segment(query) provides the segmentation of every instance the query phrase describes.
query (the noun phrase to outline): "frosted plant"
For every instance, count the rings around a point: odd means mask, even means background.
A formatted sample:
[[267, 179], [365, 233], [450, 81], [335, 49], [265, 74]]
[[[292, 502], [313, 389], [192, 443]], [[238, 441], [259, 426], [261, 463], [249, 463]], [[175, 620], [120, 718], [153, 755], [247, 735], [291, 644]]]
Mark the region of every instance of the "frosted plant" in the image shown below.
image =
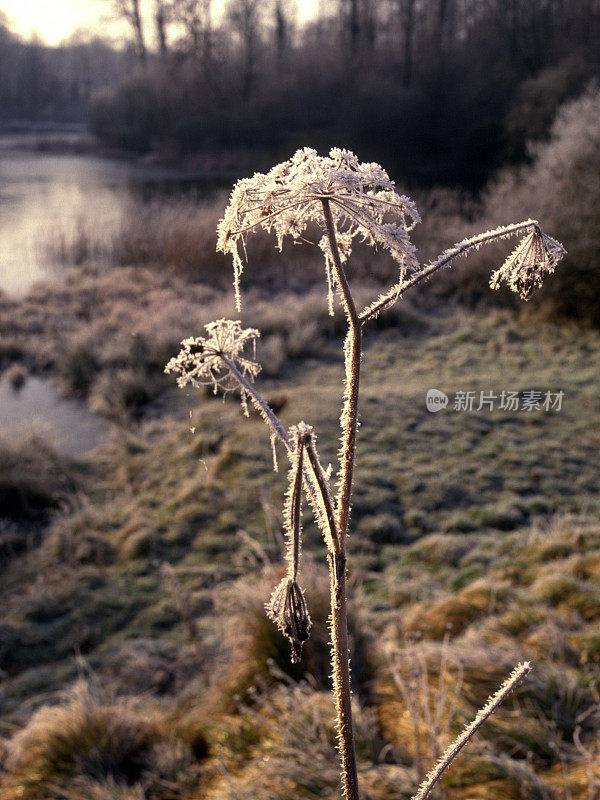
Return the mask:
[[254, 346], [261, 333], [256, 329], [242, 329], [239, 321], [221, 319], [204, 325], [209, 335], [205, 337], [191, 337], [182, 341], [182, 351], [168, 362], [164, 372], [179, 372], [177, 382], [181, 389], [189, 383], [193, 386], [212, 385], [216, 394], [218, 387], [228, 391], [239, 386], [238, 381], [231, 369], [231, 364], [235, 364], [244, 376], [249, 376], [253, 380], [260, 371], [260, 365], [241, 354], [246, 344], [250, 341]]
[[216, 394], [220, 387], [225, 393], [241, 386], [242, 403], [247, 416], [246, 393], [238, 377], [253, 380], [260, 371], [260, 365], [241, 353], [249, 341], [255, 347], [256, 339], [260, 337], [260, 332], [254, 328], [242, 329], [239, 321], [221, 319], [205, 325], [208, 337], [190, 337], [182, 341], [182, 348], [177, 356], [171, 359], [165, 367], [165, 373], [179, 373], [177, 381], [180, 388], [185, 387], [188, 383], [197, 388], [203, 385], [211, 385]]
[[297, 581], [301, 542], [301, 505], [304, 450], [312, 432], [310, 428], [302, 422], [291, 431], [294, 443], [289, 476], [289, 485], [284, 508], [284, 524], [288, 539], [287, 559], [288, 563], [288, 572], [273, 593], [266, 607], [267, 615], [289, 639], [292, 647], [292, 664], [300, 661], [302, 645], [309, 637], [311, 623], [303, 593]]
[[[267, 603], [267, 614], [291, 640], [293, 661], [298, 659], [311, 627], [306, 600], [297, 580], [301, 538], [301, 496], [304, 491], [326, 543], [330, 577], [330, 621], [333, 679], [344, 792], [347, 800], [359, 799], [352, 716], [348, 652], [346, 581], [346, 549], [358, 422], [359, 385], [363, 326], [407, 290], [461, 256], [502, 238], [523, 235], [521, 243], [490, 281], [495, 289], [502, 280], [523, 297], [527, 297], [546, 273], [552, 272], [565, 251], [560, 244], [542, 232], [537, 220], [528, 220], [486, 232], [457, 243], [428, 264], [419, 265], [409, 233], [421, 219], [412, 200], [397, 193], [394, 184], [379, 164], [360, 163], [354, 154], [334, 148], [326, 158], [307, 147], [269, 171], [237, 182], [218, 230], [218, 249], [233, 256], [236, 307], [240, 307], [240, 282], [247, 235], [259, 229], [274, 233], [280, 248], [285, 235], [299, 240], [309, 223], [317, 223], [324, 231], [320, 244], [324, 257], [331, 314], [334, 290], [341, 301], [347, 321], [347, 333], [344, 344], [345, 380], [341, 418], [341, 445], [337, 475], [337, 494], [333, 500], [329, 472], [323, 469], [315, 445], [313, 428], [303, 422], [287, 430], [253, 385], [260, 367], [242, 353], [245, 347], [256, 340], [259, 331], [242, 329], [240, 322], [223, 320], [207, 325], [208, 337], [184, 340], [182, 352], [168, 363], [167, 370], [179, 373], [179, 385], [209, 383], [228, 392], [237, 381], [245, 411], [248, 399], [270, 427], [272, 441], [278, 439], [284, 446], [291, 464], [284, 514], [288, 543], [288, 572]], [[398, 280], [362, 311], [357, 310], [344, 267], [356, 238], [389, 251], [398, 264]], [[426, 797], [446, 766], [530, 667], [524, 664], [518, 668], [443, 757], [418, 791], [419, 800]]]
[[502, 267], [492, 274], [490, 285], [495, 290], [503, 280], [524, 299], [528, 299], [535, 288], [541, 285], [544, 273], [552, 273], [565, 252], [561, 244], [547, 235], [534, 222], [532, 231], [517, 247], [505, 262]]
[[[335, 249], [343, 262], [350, 254], [353, 239], [357, 237], [373, 245], [379, 245], [388, 250], [400, 265], [401, 275], [417, 267], [414, 248], [407, 234], [420, 220], [415, 204], [395, 191], [395, 186], [381, 166], [373, 163], [360, 163], [352, 152], [335, 148], [331, 150], [329, 157], [319, 157], [314, 149], [305, 148], [297, 151], [291, 159], [275, 166], [266, 174], [257, 173], [251, 178], [239, 180], [232, 192], [229, 205], [218, 227], [217, 249], [233, 255], [235, 278], [236, 308], [240, 308], [239, 281], [243, 266], [240, 247], [244, 248], [245, 235], [259, 228], [275, 233], [280, 250], [285, 235], [300, 239], [310, 221], [322, 224], [322, 200], [327, 200], [336, 230]], [[325, 256], [325, 263], [330, 291], [336, 279], [332, 245], [328, 234], [319, 241]]]

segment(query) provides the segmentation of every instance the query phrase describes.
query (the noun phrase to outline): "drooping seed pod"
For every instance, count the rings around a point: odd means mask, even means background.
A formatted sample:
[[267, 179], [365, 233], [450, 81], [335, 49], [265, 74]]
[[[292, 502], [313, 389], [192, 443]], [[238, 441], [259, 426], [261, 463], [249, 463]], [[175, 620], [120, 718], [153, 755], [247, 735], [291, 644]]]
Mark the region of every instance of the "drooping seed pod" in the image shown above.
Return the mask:
[[544, 274], [553, 272], [557, 264], [566, 252], [563, 246], [557, 241], [543, 232], [537, 224], [533, 224], [532, 229], [505, 261], [501, 267], [491, 275], [490, 288], [497, 289], [503, 280], [510, 288], [526, 300], [530, 297], [536, 287], [541, 286]]
[[290, 430], [290, 437], [295, 441], [295, 447], [291, 457], [291, 467], [288, 475], [289, 483], [284, 510], [284, 525], [287, 536], [287, 546], [286, 559], [288, 563], [287, 574], [274, 591], [266, 608], [267, 615], [290, 641], [292, 648], [291, 662], [296, 663], [300, 662], [302, 645], [309, 637], [311, 622], [303, 592], [297, 581], [301, 548], [301, 503], [304, 455], [304, 450], [312, 431], [305, 423], [301, 422]]
[[278, 628], [290, 641], [292, 650], [291, 659], [292, 663], [300, 663], [303, 643], [309, 638], [310, 629], [312, 625], [303, 592], [298, 583], [287, 575], [278, 585], [272, 595], [266, 607], [267, 616], [276, 624]]

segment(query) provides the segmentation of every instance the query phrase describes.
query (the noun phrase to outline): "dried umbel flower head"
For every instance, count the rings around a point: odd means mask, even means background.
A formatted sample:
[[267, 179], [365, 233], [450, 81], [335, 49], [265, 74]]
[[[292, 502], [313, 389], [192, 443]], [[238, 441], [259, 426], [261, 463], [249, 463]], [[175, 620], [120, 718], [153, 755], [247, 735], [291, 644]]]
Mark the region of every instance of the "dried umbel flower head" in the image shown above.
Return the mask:
[[256, 340], [260, 337], [260, 332], [253, 328], [242, 329], [240, 321], [221, 319], [205, 325], [207, 337], [190, 337], [181, 342], [182, 348], [178, 354], [167, 363], [165, 373], [178, 373], [177, 382], [181, 389], [188, 384], [197, 387], [204, 385], [212, 385], [216, 394], [218, 387], [226, 392], [239, 387], [239, 378], [232, 373], [232, 366], [247, 379], [254, 380], [261, 368], [259, 364], [243, 355], [244, 348], [250, 343], [254, 348]]
[[544, 274], [553, 272], [557, 264], [566, 252], [563, 246], [557, 241], [543, 232], [537, 224], [533, 224], [532, 230], [519, 244], [499, 269], [492, 274], [490, 282], [490, 287], [497, 290], [503, 280], [514, 291], [524, 299], [528, 299], [536, 287], [541, 286]]
[[[358, 237], [372, 245], [379, 245], [388, 250], [400, 266], [401, 274], [417, 267], [414, 248], [407, 234], [420, 219], [416, 206], [410, 199], [397, 193], [386, 171], [376, 163], [361, 163], [352, 152], [334, 148], [327, 157], [320, 157], [312, 148], [302, 148], [292, 158], [274, 167], [266, 174], [256, 173], [253, 177], [238, 181], [232, 192], [229, 205], [218, 227], [217, 249], [233, 256], [235, 278], [236, 304], [239, 309], [239, 278], [243, 267], [240, 244], [243, 250], [246, 233], [259, 229], [275, 233], [280, 249], [285, 235], [299, 239], [311, 221], [323, 225], [323, 200], [328, 201], [337, 231], [337, 244], [343, 259], [348, 258], [354, 238]], [[331, 282], [331, 246], [326, 236], [319, 243], [325, 255], [329, 281]]]
[[284, 579], [279, 583], [266, 606], [267, 616], [276, 624], [278, 628], [290, 641], [292, 650], [291, 657], [292, 663], [297, 663], [301, 660], [302, 645], [309, 637], [311, 622], [303, 592], [296, 580], [287, 575]]

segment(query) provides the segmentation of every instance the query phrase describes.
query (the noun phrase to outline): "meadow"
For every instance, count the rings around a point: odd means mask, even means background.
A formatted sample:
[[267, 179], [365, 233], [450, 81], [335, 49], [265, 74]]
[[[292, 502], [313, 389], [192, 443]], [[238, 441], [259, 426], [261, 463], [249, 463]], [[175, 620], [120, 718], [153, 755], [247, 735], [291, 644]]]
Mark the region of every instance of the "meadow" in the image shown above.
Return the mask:
[[[89, 222], [70, 241], [58, 233], [48, 243], [65, 261], [64, 280], [32, 289], [22, 300], [0, 295], [0, 361], [17, 389], [31, 374], [44, 376], [112, 424], [106, 443], [77, 460], [67, 458], [39, 435], [0, 441], [0, 678], [0, 794], [7, 800], [157, 800], [338, 798], [339, 775], [328, 647], [328, 579], [321, 536], [306, 514], [302, 574], [314, 625], [300, 664], [290, 665], [288, 643], [264, 615], [264, 604], [284, 571], [281, 508], [286, 476], [272, 471], [270, 446], [260, 419], [242, 417], [237, 401], [200, 390], [180, 392], [162, 370], [184, 336], [201, 332], [205, 322], [234, 313], [228, 263], [214, 254], [214, 225], [225, 198], [198, 207], [171, 202], [126, 219], [107, 250], [100, 252]], [[499, 253], [482, 253], [398, 302], [380, 317], [365, 344], [358, 454], [349, 542], [352, 675], [359, 779], [364, 800], [411, 797], [428, 767], [520, 659], [533, 661], [533, 672], [469, 745], [435, 792], [447, 800], [595, 800], [600, 792], [600, 522], [600, 395], [600, 333], [593, 323], [597, 244], [591, 234], [582, 244], [563, 218], [567, 249], [575, 252], [534, 302], [519, 309], [504, 293], [490, 294], [486, 285]], [[342, 321], [328, 316], [315, 247], [293, 247], [275, 254], [267, 240], [257, 236], [249, 245], [249, 260], [261, 267], [244, 275], [243, 323], [263, 331], [257, 350], [261, 390], [287, 426], [302, 418], [316, 427], [323, 463], [333, 460], [338, 444]], [[420, 199], [426, 222], [416, 234], [435, 253], [480, 225], [503, 201], [512, 216], [517, 204], [546, 197], [548, 156], [573, 136], [571, 127], [519, 180], [504, 173], [477, 206], [453, 192], [432, 191]], [[560, 409], [478, 410], [480, 392], [563, 392]], [[362, 300], [390, 280], [391, 262], [358, 247], [351, 272]], [[449, 395], [449, 407], [434, 414], [426, 408], [426, 392], [433, 387]], [[592, 181], [578, 199], [588, 216], [597, 212]], [[454, 410], [458, 392], [475, 392], [474, 410]], [[569, 263], [582, 267], [567, 296]], [[582, 127], [582, 107], [563, 123]], [[546, 205], [547, 227], [563, 219]]]
[[[237, 404], [200, 391], [179, 394], [160, 373], [178, 338], [216, 315], [232, 297], [150, 268], [74, 271], [66, 287], [32, 293], [24, 302], [10, 345], [29, 369], [47, 369], [114, 421], [113, 439], [78, 462], [68, 462], [41, 441], [2, 444], [5, 510], [2, 535], [3, 796], [9, 798], [235, 798], [252, 790], [255, 797], [336, 797], [338, 783], [327, 649], [327, 580], [319, 532], [307, 524], [303, 580], [311, 586], [315, 631], [299, 666], [290, 666], [287, 643], [263, 615], [264, 602], [283, 567], [280, 508], [284, 476], [272, 474], [270, 449], [260, 422], [242, 418]], [[600, 652], [600, 552], [598, 451], [600, 406], [597, 392], [600, 352], [598, 331], [517, 316], [511, 309], [441, 306], [420, 296], [384, 316], [366, 348], [358, 464], [349, 549], [353, 560], [351, 621], [360, 778], [365, 797], [410, 797], [423, 769], [519, 659], [533, 659], [534, 673], [451, 769], [441, 791], [445, 797], [594, 798], [598, 785], [597, 753], [600, 724], [596, 678]], [[294, 298], [289, 293], [245, 305], [267, 334], [262, 346], [278, 355], [261, 385], [286, 424], [303, 414], [318, 428], [324, 463], [335, 455], [342, 367], [323, 293]], [[425, 392], [433, 387], [446, 391], [563, 390], [561, 411], [426, 411]], [[61, 353], [50, 308], [71, 325], [72, 349]], [[298, 309], [313, 332], [298, 346]], [[414, 708], [407, 708], [401, 686], [409, 686]]]

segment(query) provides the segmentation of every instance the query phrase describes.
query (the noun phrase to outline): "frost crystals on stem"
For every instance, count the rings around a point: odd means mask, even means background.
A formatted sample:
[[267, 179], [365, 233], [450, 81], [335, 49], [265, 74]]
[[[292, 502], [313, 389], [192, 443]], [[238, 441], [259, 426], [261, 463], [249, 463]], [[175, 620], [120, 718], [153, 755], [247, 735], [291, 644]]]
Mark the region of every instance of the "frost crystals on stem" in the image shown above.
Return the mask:
[[478, 729], [512, 691], [522, 678], [526, 676], [531, 670], [530, 662], [525, 662], [518, 665], [500, 687], [495, 694], [488, 698], [487, 703], [479, 711], [472, 722], [468, 724], [457, 738], [450, 744], [422, 783], [417, 793], [413, 796], [412, 800], [425, 800], [430, 794], [435, 784], [460, 751], [474, 735]]

